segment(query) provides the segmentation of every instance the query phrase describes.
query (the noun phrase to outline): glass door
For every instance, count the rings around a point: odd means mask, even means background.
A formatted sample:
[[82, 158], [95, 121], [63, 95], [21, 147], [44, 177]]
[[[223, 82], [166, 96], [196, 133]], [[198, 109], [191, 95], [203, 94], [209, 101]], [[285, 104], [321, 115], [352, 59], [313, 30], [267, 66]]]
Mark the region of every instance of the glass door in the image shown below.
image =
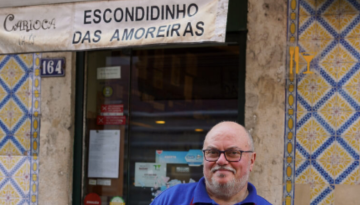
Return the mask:
[[180, 183], [186, 183], [198, 181], [202, 176], [202, 145], [206, 134], [213, 125], [224, 120], [237, 121], [239, 111], [238, 104], [239, 82], [239, 45], [231, 46], [211, 46], [175, 48], [133, 49], [129, 50], [95, 51], [87, 53], [87, 83], [85, 136], [84, 185], [83, 193], [84, 198], [93, 193], [100, 197], [103, 205], [107, 205], [116, 200], [123, 200], [128, 204], [150, 204], [153, 198], [168, 188]]

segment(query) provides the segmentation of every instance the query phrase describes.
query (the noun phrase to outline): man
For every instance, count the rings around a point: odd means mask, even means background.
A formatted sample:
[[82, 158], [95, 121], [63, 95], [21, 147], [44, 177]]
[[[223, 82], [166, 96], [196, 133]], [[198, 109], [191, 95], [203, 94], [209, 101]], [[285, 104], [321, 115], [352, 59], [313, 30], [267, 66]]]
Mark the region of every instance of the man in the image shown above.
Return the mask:
[[204, 177], [200, 179], [198, 183], [181, 184], [168, 189], [155, 198], [151, 205], [184, 205], [207, 204], [231, 205], [235, 204], [240, 205], [271, 205], [267, 200], [258, 195], [254, 186], [248, 182], [249, 175], [253, 168], [256, 156], [254, 150], [253, 141], [250, 134], [246, 131], [244, 127], [234, 122], [221, 122], [213, 127], [208, 133], [205, 138], [203, 146], [204, 158], [204, 164], [203, 169]]

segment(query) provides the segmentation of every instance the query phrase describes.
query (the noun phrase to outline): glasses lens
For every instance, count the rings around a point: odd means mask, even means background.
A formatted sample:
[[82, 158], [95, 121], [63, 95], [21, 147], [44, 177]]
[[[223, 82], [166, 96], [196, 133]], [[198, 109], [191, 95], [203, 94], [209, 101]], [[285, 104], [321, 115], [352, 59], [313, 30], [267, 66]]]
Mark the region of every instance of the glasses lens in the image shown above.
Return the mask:
[[226, 150], [225, 153], [227, 160], [232, 161], [239, 161], [241, 157], [241, 152], [237, 150]]
[[216, 161], [219, 157], [219, 151], [217, 150], [206, 150], [205, 152], [205, 156], [206, 160], [212, 161]]

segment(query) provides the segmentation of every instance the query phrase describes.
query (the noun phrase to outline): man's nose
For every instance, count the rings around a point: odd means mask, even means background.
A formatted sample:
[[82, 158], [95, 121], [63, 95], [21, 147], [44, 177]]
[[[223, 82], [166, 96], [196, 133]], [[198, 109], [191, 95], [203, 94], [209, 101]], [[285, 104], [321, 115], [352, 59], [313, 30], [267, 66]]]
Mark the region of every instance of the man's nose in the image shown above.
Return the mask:
[[217, 164], [222, 165], [228, 164], [228, 162], [225, 156], [225, 153], [221, 153], [218, 160], [216, 162]]

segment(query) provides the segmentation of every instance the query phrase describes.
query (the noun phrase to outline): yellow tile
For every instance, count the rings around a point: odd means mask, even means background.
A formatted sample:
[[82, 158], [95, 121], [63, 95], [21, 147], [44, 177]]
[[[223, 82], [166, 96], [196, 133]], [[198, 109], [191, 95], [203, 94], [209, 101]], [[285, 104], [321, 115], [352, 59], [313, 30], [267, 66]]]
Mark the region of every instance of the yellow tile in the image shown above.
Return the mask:
[[340, 24], [340, 20], [339, 15], [325, 15], [321, 17], [337, 32], [338, 33], [339, 33], [341, 29]]
[[357, 168], [348, 175], [340, 184], [353, 185], [355, 185], [360, 186], [360, 169], [359, 167]]
[[314, 22], [309, 26], [308, 26], [306, 30], [300, 34], [299, 39], [300, 40], [312, 40], [317, 39], [317, 31], [318, 23]]
[[[28, 110], [31, 108], [32, 104], [32, 94], [30, 93], [17, 93], [15, 94], [16, 96], [25, 108]], [[20, 111], [15, 113], [22, 113], [24, 112], [20, 109], [18, 110]]]
[[348, 127], [343, 134], [345, 136], [353, 136], [354, 138], [354, 140], [360, 140], [360, 121], [358, 120]]
[[349, 38], [359, 38], [360, 36], [360, 23], [358, 24], [350, 31], [346, 37]]
[[333, 35], [332, 35], [328, 32], [326, 28], [324, 28], [321, 24], [317, 23], [316, 26], [316, 35], [317, 39], [315, 40], [324, 39], [334, 39]]
[[341, 13], [346, 13], [344, 14], [353, 13], [358, 13], [358, 11], [353, 5], [349, 3], [349, 0], [340, 0], [339, 5], [340, 5], [340, 9]]
[[332, 88], [330, 87], [326, 87], [326, 84], [324, 84], [320, 86], [321, 85], [317, 83], [312, 87], [310, 87], [310, 92], [313, 97], [312, 98], [313, 102], [311, 103], [315, 104], [325, 96]]
[[337, 205], [347, 205], [354, 204], [352, 205], [359, 204], [360, 198], [360, 185], [335, 185], [335, 199], [334, 203]]
[[[330, 87], [334, 87], [332, 85], [328, 83], [322, 75], [316, 73], [312, 75], [314, 75], [316, 85], [320, 88]], [[334, 79], [336, 79], [335, 76]]]
[[24, 63], [28, 68], [32, 66], [33, 64], [33, 54], [21, 54], [17, 56], [24, 62]]
[[310, 183], [308, 183], [312, 186], [314, 186], [316, 184], [326, 184], [328, 183], [320, 173], [312, 166], [310, 168], [310, 173], [311, 171], [310, 176], [311, 176]]
[[340, 19], [340, 31], [342, 32], [355, 20], [358, 15], [359, 14], [341, 14], [343, 15], [339, 15]]
[[357, 50], [359, 50], [360, 48], [360, 36], [355, 36], [357, 37], [352, 37], [344, 39], [349, 43], [349, 44]]
[[7, 75], [11, 75], [10, 76], [15, 74], [16, 73], [23, 73], [25, 72], [21, 67], [14, 59], [15, 58], [10, 58], [6, 64], [4, 65], [0, 71], [0, 73], [3, 73]]
[[[25, 150], [25, 151], [29, 151], [30, 149], [30, 133], [26, 134], [14, 136], [16, 139], [21, 145]], [[26, 153], [22, 153], [23, 156]]]
[[296, 140], [298, 144], [299, 143], [309, 154], [311, 150], [311, 146], [313, 139], [314, 141], [315, 136], [308, 134], [307, 135], [301, 136], [297, 136]]
[[316, 48], [317, 56], [319, 56], [323, 50], [327, 48], [329, 45], [330, 44], [335, 40], [332, 39], [319, 39], [321, 40], [316, 40], [315, 43]]
[[339, 45], [336, 45], [326, 56], [322, 57], [321, 61], [320, 62], [321, 64], [326, 63], [332, 63], [337, 61], [339, 50]]
[[20, 126], [16, 131], [14, 134], [15, 136], [30, 135], [31, 127], [31, 123], [29, 118], [27, 118]]
[[[338, 14], [339, 12], [339, 8], [340, 0], [336, 0], [332, 2], [323, 13], [323, 15], [325, 15]], [[319, 9], [329, 2], [328, 0], [319, 0], [315, 1], [317, 2], [317, 9]]]
[[336, 128], [340, 128], [344, 123], [348, 121], [353, 114], [355, 114], [355, 111], [340, 111], [335, 114], [336, 120]]
[[334, 190], [329, 185], [325, 184], [315, 184], [315, 185], [311, 187], [311, 192], [310, 190], [311, 196], [311, 202], [312, 202], [322, 193], [327, 189], [329, 189], [332, 191], [323, 199], [322, 199], [320, 203], [318, 203], [316, 204], [329, 205], [334, 204]]
[[343, 90], [346, 91], [347, 94], [352, 97], [353, 101], [354, 100], [358, 103], [360, 103], [360, 92], [359, 87], [343, 87]]
[[307, 15], [300, 15], [299, 18], [299, 28], [300, 28], [306, 23], [310, 20], [311, 16]]
[[1, 108], [0, 111], [0, 115], [6, 115], [10, 112], [11, 112], [12, 99], [8, 100]]
[[[299, 4], [300, 6], [299, 12], [300, 16], [305, 15], [305, 16], [308, 15], [312, 15], [305, 9], [304, 8], [301, 4]], [[306, 2], [314, 11], [316, 8], [316, 0], [306, 0]]]
[[[11, 117], [13, 117], [9, 113], [8, 115], [9, 111], [7, 114], [4, 114], [0, 115], [0, 118], [1, 122], [5, 125], [7, 129], [12, 129], [10, 128], [11, 126]], [[0, 133], [1, 131], [3, 129], [0, 129]]]
[[21, 197], [16, 190], [16, 188], [10, 183], [6, 183], [0, 190], [0, 198], [5, 198], [9, 199], [11, 205], [14, 204], [16, 204], [20, 202], [20, 199]]
[[330, 136], [330, 133], [325, 129], [324, 128], [324, 127], [315, 120], [313, 120], [312, 123], [312, 128], [313, 130], [316, 134], [316, 136]]
[[322, 69], [328, 73], [333, 79], [336, 79], [337, 75], [337, 69], [338, 71], [336, 64], [330, 63], [324, 63], [320, 64], [321, 69]]
[[316, 52], [317, 50], [316, 43], [317, 42], [313, 40], [309, 40], [305, 39], [307, 40], [301, 40], [299, 41], [299, 45], [303, 50], [301, 51], [308, 52]]
[[342, 112], [355, 111], [355, 109], [340, 95], [338, 95], [338, 99], [337, 103], [339, 107]]
[[[352, 67], [356, 65], [356, 63], [338, 63], [337, 66], [337, 81], [338, 81], [344, 77], [349, 72]], [[359, 78], [355, 78], [360, 76], [360, 73], [353, 75], [353, 77], [349, 80], [347, 82], [344, 86], [355, 86], [360, 83], [360, 82]]]
[[311, 189], [310, 185], [306, 184], [295, 184], [295, 193], [294, 204], [297, 205], [301, 205], [310, 204]]
[[338, 49], [339, 47], [338, 52], [337, 60], [343, 63], [349, 63], [358, 62], [358, 59], [352, 55], [350, 51], [349, 51], [344, 47], [341, 45], [338, 47]]
[[308, 89], [311, 87], [307, 86], [304, 86], [306, 87], [299, 87], [298, 90], [298, 94], [310, 105], [312, 105], [313, 101], [312, 90]]
[[[327, 136], [321, 136], [317, 135], [313, 138], [315, 139], [311, 141], [311, 153], [317, 152], [315, 151], [317, 150], [331, 137]], [[328, 159], [329, 157], [329, 153], [323, 153], [323, 154], [319, 156], [319, 159]], [[334, 149], [330, 148], [326, 148], [330, 150], [328, 151], [331, 152], [331, 150], [336, 150], [335, 149], [335, 146]]]
[[31, 92], [32, 85], [32, 81], [33, 82], [31, 78], [27, 78], [26, 80], [20, 87], [17, 91], [17, 93], [21, 92], [19, 93]]
[[338, 102], [338, 97], [337, 93], [335, 94], [328, 99], [322, 107], [320, 107], [318, 111], [321, 112], [328, 112], [333, 113], [341, 110], [340, 109]]

